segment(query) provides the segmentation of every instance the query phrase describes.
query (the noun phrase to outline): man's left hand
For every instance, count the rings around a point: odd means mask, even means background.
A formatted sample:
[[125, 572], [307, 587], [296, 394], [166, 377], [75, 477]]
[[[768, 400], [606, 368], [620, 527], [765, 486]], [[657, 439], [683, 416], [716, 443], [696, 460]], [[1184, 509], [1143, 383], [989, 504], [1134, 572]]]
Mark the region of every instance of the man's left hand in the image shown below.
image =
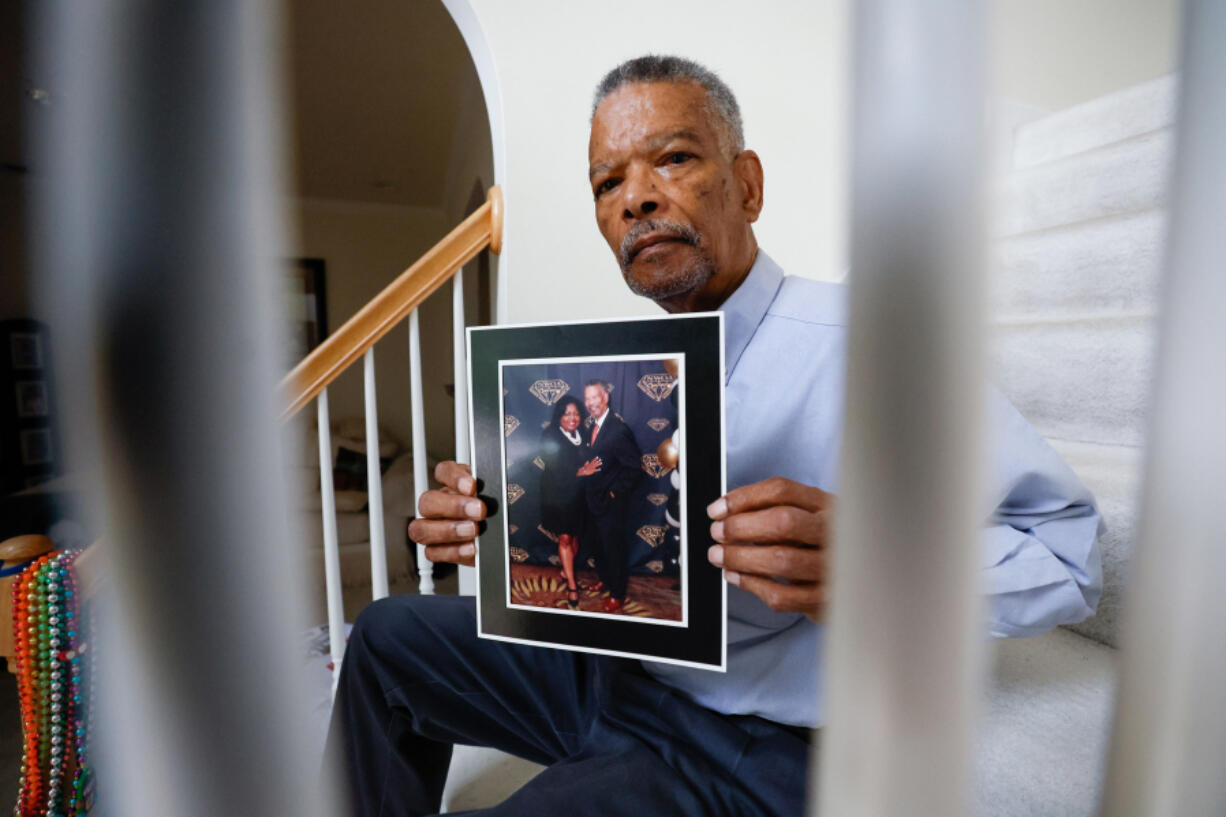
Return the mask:
[[718, 543], [709, 549], [710, 563], [724, 569], [728, 582], [760, 597], [772, 610], [803, 613], [815, 622], [822, 618], [827, 597], [827, 569], [830, 555], [828, 537], [833, 513], [834, 495], [781, 477], [776, 477], [733, 490], [709, 506], [708, 513], [713, 520], [711, 536]]

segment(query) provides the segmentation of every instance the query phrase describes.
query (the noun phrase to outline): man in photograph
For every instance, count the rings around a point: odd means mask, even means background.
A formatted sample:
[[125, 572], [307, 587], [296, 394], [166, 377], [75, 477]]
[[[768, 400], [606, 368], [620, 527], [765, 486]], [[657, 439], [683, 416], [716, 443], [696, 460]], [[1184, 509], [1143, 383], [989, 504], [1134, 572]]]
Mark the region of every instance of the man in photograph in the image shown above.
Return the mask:
[[[471, 598], [398, 596], [373, 604], [357, 619], [344, 661], [334, 712], [333, 746], [344, 751], [355, 809], [362, 814], [423, 814], [437, 811], [453, 743], [489, 745], [548, 767], [487, 815], [701, 815], [705, 817], [779, 817], [803, 814], [811, 729], [824, 723], [820, 667], [842, 429], [846, 336], [844, 287], [786, 275], [757, 244], [753, 228], [763, 207], [763, 164], [745, 145], [739, 107], [730, 89], [712, 71], [685, 59], [652, 56], [628, 61], [611, 70], [596, 88], [587, 171], [599, 228], [628, 286], [670, 312], [721, 310], [725, 317], [727, 494], [710, 503], [710, 561], [728, 580], [727, 673], [479, 640]], [[982, 552], [966, 555], [981, 566], [993, 635], [1031, 635], [1092, 615], [1102, 586], [1096, 538], [1100, 519], [1089, 493], [1051, 448], [1002, 397], [993, 394], [990, 481], [984, 488]], [[473, 564], [475, 535], [487, 509], [467, 465], [447, 461], [435, 470], [444, 489], [424, 493], [409, 534], [433, 559]]]
[[584, 386], [584, 403], [589, 415], [587, 436], [584, 443], [587, 448], [586, 460], [597, 460], [600, 469], [595, 473], [582, 478], [587, 511], [585, 529], [587, 542], [594, 543], [596, 567], [600, 580], [591, 590], [605, 590], [610, 594], [604, 605], [605, 612], [619, 613], [624, 605], [629, 574], [629, 543], [627, 539], [627, 520], [630, 495], [642, 478], [639, 449], [632, 431], [609, 406], [609, 386], [605, 381], [593, 379]]

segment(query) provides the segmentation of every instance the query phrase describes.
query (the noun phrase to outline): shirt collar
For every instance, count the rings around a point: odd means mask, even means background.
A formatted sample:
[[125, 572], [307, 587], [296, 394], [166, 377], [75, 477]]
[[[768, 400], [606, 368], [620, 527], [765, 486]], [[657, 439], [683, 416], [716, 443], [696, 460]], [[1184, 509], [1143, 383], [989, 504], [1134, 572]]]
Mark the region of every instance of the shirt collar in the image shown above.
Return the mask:
[[602, 427], [603, 423], [610, 413], [610, 409], [606, 409], [603, 415], [598, 419], [594, 419], [593, 421], [598, 427]]
[[760, 248], [747, 276], [720, 308], [725, 317], [726, 380], [730, 377], [739, 359], [776, 296], [784, 278], [783, 270]]

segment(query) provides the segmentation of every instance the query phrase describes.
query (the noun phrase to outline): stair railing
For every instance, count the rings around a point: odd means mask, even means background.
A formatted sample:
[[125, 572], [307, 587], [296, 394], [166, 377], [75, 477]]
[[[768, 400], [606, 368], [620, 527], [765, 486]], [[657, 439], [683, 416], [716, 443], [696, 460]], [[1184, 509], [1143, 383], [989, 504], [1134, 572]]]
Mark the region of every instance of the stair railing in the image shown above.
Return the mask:
[[[379, 455], [374, 345], [407, 317], [409, 326], [412, 436], [414, 491], [418, 497], [428, 484], [418, 306], [448, 280], [453, 280], [453, 333], [454, 345], [456, 456], [461, 462], [468, 459], [464, 302], [462, 266], [487, 247], [496, 254], [502, 249], [502, 198], [499, 186], [489, 189], [486, 202], [469, 216], [312, 351], [281, 382], [284, 421], [290, 420], [314, 398], [317, 416], [327, 612], [334, 685], [337, 680], [344, 650], [344, 615], [334, 485], [331, 464], [331, 438], [327, 386], [361, 357], [363, 364], [372, 601], [389, 595]], [[434, 593], [433, 566], [419, 543], [415, 553], [421, 594]]]

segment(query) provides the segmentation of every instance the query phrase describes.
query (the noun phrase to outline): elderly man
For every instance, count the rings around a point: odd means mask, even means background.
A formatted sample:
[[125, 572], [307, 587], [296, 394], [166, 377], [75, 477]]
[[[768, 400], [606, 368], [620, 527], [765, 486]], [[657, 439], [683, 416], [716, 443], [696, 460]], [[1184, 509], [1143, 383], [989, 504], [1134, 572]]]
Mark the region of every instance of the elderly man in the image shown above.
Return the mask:
[[[589, 149], [589, 173], [597, 220], [630, 288], [672, 312], [721, 309], [726, 318], [727, 474], [734, 489], [711, 504], [711, 563], [723, 568], [730, 587], [727, 674], [478, 640], [471, 599], [396, 597], [373, 605], [359, 617], [346, 656], [336, 705], [334, 738], [342, 736], [356, 807], [361, 814], [420, 814], [437, 808], [453, 742], [492, 745], [549, 766], [490, 815], [794, 815], [802, 812], [809, 729], [822, 723], [819, 670], [831, 520], [840, 443], [845, 335], [843, 290], [840, 286], [787, 277], [756, 244], [752, 227], [763, 206], [763, 170], [757, 155], [744, 148], [739, 108], [729, 89], [710, 71], [677, 57], [644, 57], [610, 71], [597, 89]], [[995, 635], [1031, 635], [1092, 614], [1102, 581], [1095, 541], [1100, 519], [1088, 493], [1062, 461], [1006, 402], [993, 395], [994, 439], [991, 498], [980, 559]], [[466, 465], [442, 463], [436, 473], [446, 489], [425, 493], [409, 535], [426, 545], [430, 559], [472, 563], [477, 525], [486, 512]]]

